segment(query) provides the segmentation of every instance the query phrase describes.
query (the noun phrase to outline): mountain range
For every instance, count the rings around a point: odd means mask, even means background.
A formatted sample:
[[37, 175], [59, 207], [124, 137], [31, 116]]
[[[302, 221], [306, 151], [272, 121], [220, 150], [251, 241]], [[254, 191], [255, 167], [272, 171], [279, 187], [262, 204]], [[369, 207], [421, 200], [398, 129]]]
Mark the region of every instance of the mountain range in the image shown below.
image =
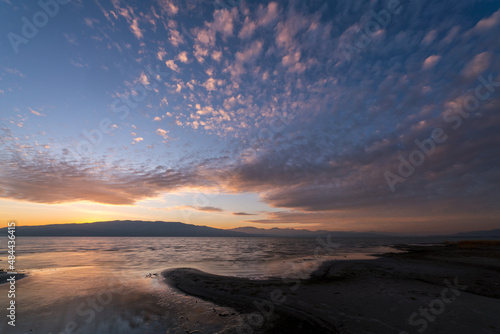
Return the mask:
[[240, 227], [231, 229], [231, 231], [246, 233], [246, 234], [258, 236], [268, 236], [291, 237], [313, 237], [330, 235], [333, 237], [373, 237], [390, 236], [387, 234], [378, 233], [370, 232], [355, 232], [333, 231], [322, 230], [314, 231], [303, 229], [279, 228], [274, 228], [266, 229], [247, 226], [248, 227]]
[[[274, 228], [266, 229], [247, 226], [230, 229], [222, 229], [175, 222], [127, 220], [117, 220], [113, 221], [108, 221], [78, 224], [57, 224], [34, 226], [16, 226], [16, 236], [66, 236], [105, 237], [109, 236], [126, 237], [149, 237], [153, 236], [164, 237], [261, 237], [265, 236], [270, 237], [315, 237], [328, 235], [339, 238], [346, 237], [396, 237], [401, 235], [387, 233], [365, 232], [327, 231], [326, 230], [314, 231], [302, 229], [280, 228]], [[450, 237], [500, 237], [500, 229], [486, 231], [475, 231], [450, 235]], [[0, 229], [0, 235], [7, 235], [7, 227]]]
[[500, 237], [500, 229], [493, 229], [495, 230], [481, 231], [474, 231], [462, 233], [458, 233], [453, 235], [455, 237]]
[[[189, 237], [193, 236], [204, 237], [237, 237], [246, 236], [245, 234], [233, 231], [176, 222], [148, 221], [133, 221], [129, 220], [121, 221], [110, 221], [76, 224], [58, 224], [35, 226], [16, 226], [16, 236], [97, 236], [101, 237], [108, 236], [118, 236], [123, 237], [136, 236], [138, 237], [161, 236]], [[0, 234], [7, 234], [7, 228], [0, 229]]]

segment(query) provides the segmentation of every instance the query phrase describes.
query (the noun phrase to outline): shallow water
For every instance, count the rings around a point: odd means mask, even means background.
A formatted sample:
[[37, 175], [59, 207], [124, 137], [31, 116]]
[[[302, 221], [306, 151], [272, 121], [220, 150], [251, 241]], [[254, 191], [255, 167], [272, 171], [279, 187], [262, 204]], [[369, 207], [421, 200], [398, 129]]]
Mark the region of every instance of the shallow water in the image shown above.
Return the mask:
[[[0, 333], [109, 333], [182, 333], [197, 331], [204, 333], [217, 333], [237, 325], [237, 318], [222, 316], [233, 313], [230, 309], [223, 308], [180, 293], [170, 288], [162, 281], [160, 273], [168, 268], [189, 267], [216, 274], [246, 277], [257, 279], [269, 277], [288, 277], [306, 275], [316, 269], [321, 262], [332, 259], [354, 259], [369, 258], [375, 253], [390, 251], [385, 245], [400, 243], [438, 242], [438, 240], [417, 239], [351, 238], [347, 239], [279, 238], [212, 238], [150, 237], [146, 238], [98, 237], [23, 237], [17, 239], [16, 266], [18, 271], [25, 271], [29, 277], [16, 281], [16, 328], [8, 326], [5, 315], [1, 315]], [[0, 286], [0, 307], [6, 315], [8, 285], [4, 284]], [[0, 241], [1, 257], [0, 268], [7, 267], [7, 239]]]

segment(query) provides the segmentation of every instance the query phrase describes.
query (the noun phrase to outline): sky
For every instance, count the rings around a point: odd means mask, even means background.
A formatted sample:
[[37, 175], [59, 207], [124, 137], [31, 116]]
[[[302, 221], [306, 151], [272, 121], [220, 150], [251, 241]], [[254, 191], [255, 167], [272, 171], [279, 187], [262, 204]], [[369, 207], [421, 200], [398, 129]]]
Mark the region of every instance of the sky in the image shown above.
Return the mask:
[[318, 229], [336, 231], [370, 231], [421, 234], [449, 233], [500, 228], [500, 2], [492, 0], [397, 1], [327, 1], [165, 0], [143, 1], [113, 0], [57, 0], [28, 1], [0, 0], [0, 221], [28, 225], [75, 223], [121, 219], [174, 221], [223, 228], [244, 226]]

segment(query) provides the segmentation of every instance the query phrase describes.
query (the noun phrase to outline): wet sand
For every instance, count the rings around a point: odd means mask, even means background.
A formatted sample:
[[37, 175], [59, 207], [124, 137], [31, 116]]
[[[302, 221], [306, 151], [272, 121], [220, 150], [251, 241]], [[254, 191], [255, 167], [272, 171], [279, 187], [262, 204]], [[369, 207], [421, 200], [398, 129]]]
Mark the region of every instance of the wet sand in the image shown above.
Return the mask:
[[8, 273], [0, 269], [0, 284], [7, 283], [7, 278], [8, 280], [11, 276], [15, 276], [16, 280], [16, 281], [22, 278], [23, 278], [27, 276], [23, 273], [18, 273], [14, 275], [6, 274]]
[[432, 246], [414, 246], [400, 245], [395, 247], [405, 253], [387, 253], [376, 259], [362, 260], [328, 261], [306, 278], [296, 279], [285, 277], [260, 280], [214, 275], [193, 269], [183, 268], [164, 271], [163, 276], [167, 283], [185, 293], [235, 310], [234, 314], [218, 314], [239, 325], [229, 329], [223, 333], [452, 333], [500, 333], [500, 245], [475, 244], [449, 244]]

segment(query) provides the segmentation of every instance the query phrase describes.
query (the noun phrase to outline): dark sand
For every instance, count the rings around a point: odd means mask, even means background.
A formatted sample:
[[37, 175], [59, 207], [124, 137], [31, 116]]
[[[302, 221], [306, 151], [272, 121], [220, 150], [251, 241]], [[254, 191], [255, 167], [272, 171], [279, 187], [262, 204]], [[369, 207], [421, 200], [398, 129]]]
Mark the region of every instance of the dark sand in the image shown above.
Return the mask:
[[235, 314], [218, 314], [241, 324], [223, 333], [435, 333], [471, 334], [476, 333], [500, 333], [500, 245], [451, 244], [435, 246], [395, 246], [406, 253], [385, 253], [379, 259], [334, 261], [327, 262], [305, 279], [276, 278], [265, 280], [254, 280], [208, 274], [194, 269], [182, 268], [164, 271], [163, 275], [168, 283], [183, 292], [235, 310]]
[[18, 273], [14, 275], [6, 274], [8, 273], [0, 269], [0, 284], [7, 283], [7, 278], [8, 280], [11, 276], [15, 276], [16, 277], [16, 281], [22, 278], [26, 277], [26, 275], [22, 273]]

